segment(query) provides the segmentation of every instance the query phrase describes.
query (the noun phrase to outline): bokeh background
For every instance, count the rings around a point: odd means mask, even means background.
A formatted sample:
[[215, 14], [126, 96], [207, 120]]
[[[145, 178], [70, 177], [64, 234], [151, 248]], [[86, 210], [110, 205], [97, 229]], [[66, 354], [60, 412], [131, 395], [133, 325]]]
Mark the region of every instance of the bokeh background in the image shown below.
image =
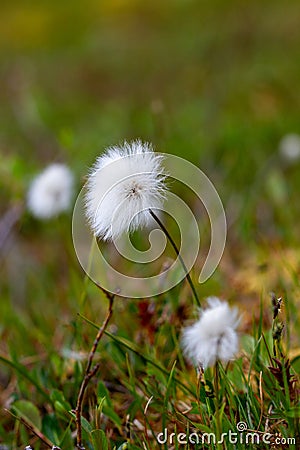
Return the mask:
[[[71, 2], [2, 1], [0, 39], [1, 61], [1, 201], [4, 210], [15, 198], [23, 199], [30, 178], [47, 163], [58, 160], [66, 161], [80, 178], [106, 145], [137, 137], [152, 141], [158, 150], [182, 155], [196, 163], [217, 183], [217, 188], [225, 202], [231, 196], [234, 202], [245, 204], [256, 188], [261, 197], [269, 195], [272, 201], [282, 201], [292, 190], [278, 172], [269, 171], [268, 159], [276, 159], [279, 141], [286, 134], [299, 132], [299, 25], [300, 8], [297, 1], [290, 1], [287, 7], [282, 1], [251, 2], [214, 0], [210, 2], [174, 0], [161, 3], [157, 1], [145, 2], [129, 0], [95, 1]], [[296, 178], [291, 172], [288, 178]]]
[[[217, 294], [237, 302], [247, 311], [255, 314], [259, 300], [272, 290], [296, 301], [299, 297], [299, 276], [300, 165], [297, 160], [291, 161], [279, 153], [280, 141], [289, 133], [300, 133], [300, 5], [298, 0], [280, 1], [169, 0], [145, 2], [137, 0], [35, 1], [2, 0], [0, 18], [0, 117], [0, 240], [1, 248], [0, 351], [2, 355], [23, 363], [50, 383], [45, 367], [50, 356], [57, 379], [61, 377], [59, 357], [66, 358], [65, 365], [70, 364], [68, 351], [88, 347], [92, 338], [77, 317], [78, 310], [90, 315], [102, 314], [97, 289], [85, 280], [74, 255], [71, 237], [71, 212], [49, 222], [34, 220], [26, 210], [26, 193], [31, 179], [50, 162], [59, 161], [68, 164], [75, 174], [78, 192], [89, 167], [106, 146], [134, 138], [152, 141], [157, 150], [182, 156], [198, 165], [214, 183], [224, 204], [229, 224], [227, 247], [219, 269], [211, 280], [199, 289], [201, 296]], [[0, 366], [0, 397], [2, 405], [6, 405], [26, 388], [6, 363]], [[289, 313], [295, 329], [299, 328], [297, 305]], [[120, 327], [124, 336], [133, 332], [130, 320]], [[2, 434], [11, 426], [10, 418], [4, 416]], [[142, 313], [131, 304], [129, 312]], [[126, 309], [121, 302], [118, 310]]]

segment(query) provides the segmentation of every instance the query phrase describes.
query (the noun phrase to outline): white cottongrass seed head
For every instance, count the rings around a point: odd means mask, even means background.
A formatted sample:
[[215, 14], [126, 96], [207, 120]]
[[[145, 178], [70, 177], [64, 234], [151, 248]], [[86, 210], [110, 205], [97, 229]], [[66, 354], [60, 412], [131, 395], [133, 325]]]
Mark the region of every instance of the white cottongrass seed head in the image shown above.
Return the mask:
[[143, 227], [150, 225], [153, 220], [149, 212], [149, 208], [160, 209], [164, 200], [165, 186], [164, 182], [166, 177], [162, 165], [162, 155], [154, 153], [151, 143], [142, 142], [138, 140], [130, 142], [125, 141], [122, 145], [109, 147], [104, 154], [98, 157], [90, 172], [86, 186], [85, 206], [88, 220], [93, 233], [104, 240], [115, 240], [125, 232], [131, 232]]
[[294, 162], [298, 161], [300, 158], [300, 135], [299, 135], [295, 133], [292, 133], [285, 135], [281, 140], [279, 144], [279, 151], [281, 156], [285, 161], [293, 163]]
[[32, 215], [40, 219], [49, 219], [64, 211], [69, 209], [73, 195], [73, 186], [74, 180], [72, 172], [66, 165], [58, 163], [54, 163], [50, 165], [33, 180], [29, 188], [27, 196], [27, 206]]
[[204, 368], [212, 366], [219, 360], [226, 363], [233, 358], [238, 349], [238, 337], [236, 329], [239, 322], [238, 315], [238, 310], [235, 308], [230, 308], [227, 302], [223, 301], [216, 297], [210, 297], [207, 299], [208, 307], [204, 310], [200, 309], [199, 314], [199, 320], [192, 325], [183, 329], [182, 341], [182, 345], [185, 356], [195, 365]]

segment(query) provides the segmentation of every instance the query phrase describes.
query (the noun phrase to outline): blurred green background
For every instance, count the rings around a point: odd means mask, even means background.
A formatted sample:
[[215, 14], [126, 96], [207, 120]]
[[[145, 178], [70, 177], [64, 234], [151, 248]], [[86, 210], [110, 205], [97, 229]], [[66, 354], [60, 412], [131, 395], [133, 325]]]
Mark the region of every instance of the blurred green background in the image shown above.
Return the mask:
[[[78, 293], [69, 278], [74, 270], [76, 277], [83, 278], [72, 248], [69, 214], [44, 224], [32, 219], [24, 207], [28, 186], [33, 177], [49, 163], [59, 161], [67, 163], [76, 174], [78, 192], [95, 157], [108, 145], [139, 137], [152, 142], [157, 150], [181, 155], [198, 165], [213, 181], [225, 207], [229, 226], [227, 245], [220, 277], [201, 288], [204, 296], [215, 289], [224, 295], [236, 296], [236, 288], [257, 293], [280, 285], [280, 278], [265, 271], [276, 260], [290, 264], [297, 277], [299, 266], [299, 214], [300, 166], [297, 161], [292, 164], [280, 157], [278, 149], [281, 138], [290, 133], [300, 133], [299, 111], [300, 107], [300, 5], [298, 1], [230, 1], [214, 0], [210, 2], [186, 0], [151, 1], [125, 0], [99, 1], [89, 0], [85, 2], [13, 1], [1, 3], [0, 49], [1, 53], [0, 92], [1, 133], [0, 138], [0, 193], [2, 218], [0, 229], [3, 327], [6, 331], [5, 309], [14, 315], [16, 304], [21, 308], [21, 319], [32, 321], [32, 309], [36, 311], [35, 301], [43, 305], [55, 289], [58, 305], [65, 305], [67, 291], [72, 299], [65, 311], [69, 320], [69, 307], [78, 310]], [[205, 236], [204, 243], [207, 249], [210, 236]]]
[[[153, 142], [156, 150], [181, 155], [198, 165], [213, 181], [225, 206], [229, 226], [227, 247], [223, 261], [224, 279], [212, 286], [227, 295], [235, 295], [236, 286], [253, 286], [259, 290], [261, 283], [256, 281], [256, 267], [273, 264], [273, 260], [288, 261], [297, 275], [298, 266], [300, 164], [287, 162], [279, 154], [278, 149], [281, 138], [290, 133], [300, 133], [300, 92], [299, 85], [300, 63], [300, 6], [298, 1], [231, 1], [214, 0], [210, 2], [183, 0], [142, 2], [137, 0], [88, 1], [84, 2], [13, 1], [1, 3], [0, 48], [1, 52], [0, 91], [1, 134], [0, 139], [0, 193], [2, 218], [0, 229], [2, 289], [1, 309], [5, 310], [9, 302], [22, 305], [22, 314], [30, 316], [31, 295], [43, 304], [54, 289], [65, 302], [65, 293], [73, 288], [66, 274], [72, 269], [82, 277], [72, 247], [70, 232], [70, 216], [64, 216], [48, 223], [39, 223], [23, 210], [29, 184], [32, 178], [50, 162], [63, 161], [75, 172], [78, 191], [94, 158], [108, 145], [139, 137]], [[278, 282], [277, 278], [266, 273], [267, 289]], [[246, 271], [236, 283], [232, 280], [244, 265]], [[209, 283], [203, 290], [204, 295], [211, 290]], [[70, 305], [78, 309], [73, 297]], [[252, 267], [254, 274], [247, 274]]]
[[[0, 91], [1, 133], [1, 203], [4, 209], [15, 198], [22, 198], [32, 176], [47, 163], [56, 160], [66, 161], [81, 178], [96, 156], [107, 145], [138, 137], [152, 141], [158, 150], [181, 155], [198, 164], [214, 180], [224, 202], [231, 198], [230, 204], [246, 204], [259, 184], [260, 200], [265, 188], [268, 201], [285, 204], [292, 190], [276, 169], [266, 175], [270, 158], [277, 154], [279, 140], [287, 133], [300, 131], [299, 118], [299, 82], [300, 6], [297, 0], [286, 2], [275, 0], [262, 2], [228, 1], [214, 0], [210, 2], [183, 0], [141, 2], [128, 0], [96, 1], [83, 2], [17, 1], [1, 3], [0, 49], [1, 53]], [[288, 177], [296, 178], [297, 174], [292, 170]]]
[[[70, 214], [46, 223], [39, 223], [23, 210], [27, 189], [32, 178], [50, 162], [63, 161], [76, 173], [78, 191], [94, 158], [108, 145], [139, 137], [152, 142], [157, 150], [183, 156], [198, 165], [213, 181], [224, 203], [229, 225], [227, 247], [219, 271], [201, 290], [201, 295], [216, 294], [239, 300], [251, 301], [270, 289], [299, 295], [299, 219], [300, 164], [287, 162], [278, 153], [279, 141], [288, 133], [300, 133], [300, 4], [298, 0], [235, 1], [155, 0], [147, 2], [138, 0], [32, 1], [2, 0], [0, 9], [0, 84], [0, 202], [1, 285], [0, 318], [0, 352], [20, 361], [36, 354], [43, 368], [43, 358], [59, 349], [82, 345], [81, 325], [76, 322], [76, 314], [82, 307], [83, 277], [73, 251], [70, 233]], [[2, 403], [8, 402], [12, 391], [7, 392], [12, 373], [5, 367], [0, 373], [0, 394], [3, 386]], [[99, 313], [98, 292], [90, 282], [85, 288], [92, 301], [88, 303], [87, 314]]]
[[80, 173], [85, 173], [85, 168], [105, 145], [134, 137], [140, 137], [154, 141], [157, 149], [183, 155], [200, 164], [206, 171], [213, 165], [238, 189], [249, 184], [266, 158], [277, 150], [278, 141], [284, 133], [299, 131], [299, 25], [300, 11], [299, 2], [291, 0], [287, 4], [281, 1], [250, 2], [214, 0], [210, 2], [174, 0], [145, 2], [128, 0], [88, 1], [33, 2], [25, 1], [2, 2], [0, 40], [1, 60], [1, 153], [7, 158], [17, 153], [20, 160], [32, 170], [53, 159], [64, 158]]

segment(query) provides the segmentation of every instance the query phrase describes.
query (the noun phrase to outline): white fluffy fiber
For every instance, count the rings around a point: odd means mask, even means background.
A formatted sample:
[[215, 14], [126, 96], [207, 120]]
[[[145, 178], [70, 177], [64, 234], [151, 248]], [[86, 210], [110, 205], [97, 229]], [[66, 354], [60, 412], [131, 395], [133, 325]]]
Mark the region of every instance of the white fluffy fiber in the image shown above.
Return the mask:
[[294, 133], [290, 133], [290, 134], [285, 135], [281, 140], [279, 144], [279, 151], [283, 159], [284, 159], [289, 162], [294, 162], [299, 160], [300, 158], [300, 137], [299, 135]]
[[238, 312], [236, 308], [231, 309], [226, 301], [221, 301], [216, 297], [209, 297], [207, 300], [209, 306], [204, 310], [200, 310], [199, 320], [191, 326], [184, 328], [182, 338], [182, 344], [185, 355], [195, 364], [205, 368], [214, 365], [218, 359], [226, 363], [233, 358], [238, 349], [238, 338], [236, 330], [238, 323]]
[[154, 153], [151, 144], [138, 141], [126, 142], [122, 145], [109, 147], [105, 153], [97, 159], [91, 170], [86, 187], [86, 214], [94, 234], [104, 240], [112, 240], [118, 238], [122, 233], [135, 230], [148, 225], [152, 220], [148, 208], [161, 208], [164, 196], [164, 177], [161, 163], [162, 157]]
[[63, 164], [55, 163], [50, 165], [33, 180], [28, 191], [27, 200], [27, 205], [32, 215], [40, 219], [48, 219], [59, 214], [63, 211], [69, 209], [73, 194], [73, 175], [69, 168]]

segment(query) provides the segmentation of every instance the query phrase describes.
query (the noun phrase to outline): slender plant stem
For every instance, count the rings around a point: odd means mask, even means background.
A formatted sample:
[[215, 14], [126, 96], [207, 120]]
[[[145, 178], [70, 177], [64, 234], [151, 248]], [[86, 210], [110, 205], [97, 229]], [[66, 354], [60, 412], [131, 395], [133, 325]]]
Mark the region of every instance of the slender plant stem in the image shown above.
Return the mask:
[[158, 224], [163, 231], [167, 237], [175, 252], [186, 274], [185, 276], [189, 284], [196, 302], [200, 308], [201, 304], [194, 285], [184, 261], [175, 242], [170, 234], [162, 222], [159, 218], [153, 211], [152, 209], [148, 209], [150, 214]]
[[220, 376], [219, 369], [219, 361], [217, 360], [214, 367], [214, 390], [216, 402], [216, 406], [215, 415], [216, 419], [217, 439], [217, 447], [218, 449], [222, 449], [223, 447], [220, 442], [221, 433], [222, 433], [221, 427], [220, 414], [220, 406], [219, 391], [219, 387], [220, 383], [219, 380]]
[[[28, 423], [24, 418], [20, 417], [17, 416], [10, 411], [6, 409], [3, 410], [5, 411], [21, 423], [27, 428], [38, 438], [49, 448], [52, 449], [56, 449], [60, 450], [60, 448], [53, 445], [49, 439], [39, 430], [35, 427]], [[32, 448], [29, 446], [28, 446], [28, 447]]]
[[77, 399], [77, 403], [75, 412], [76, 416], [77, 440], [77, 449], [84, 450], [84, 448], [82, 445], [82, 428], [81, 421], [83, 402], [85, 392], [90, 380], [95, 376], [98, 371], [100, 367], [100, 361], [92, 367], [94, 357], [99, 343], [105, 331], [113, 313], [113, 307], [114, 295], [113, 295], [102, 289], [109, 301], [109, 305], [108, 309], [107, 314], [100, 328], [99, 329], [89, 354], [88, 361], [85, 371], [84, 377], [82, 381]]
[[[122, 339], [117, 338], [117, 337], [106, 330], [104, 333], [114, 341], [123, 346], [132, 352], [139, 356], [145, 361], [159, 370], [166, 375], [169, 375], [169, 371], [165, 368], [159, 364], [158, 364], [150, 357], [144, 354], [144, 352], [136, 347], [131, 347], [133, 346], [129, 345], [129, 341], [127, 342]], [[184, 392], [187, 392], [193, 396], [196, 396], [195, 392], [190, 388], [180, 381], [178, 377], [175, 377], [177, 384], [181, 386], [184, 390]], [[83, 315], [79, 314], [81, 318], [91, 325], [96, 328], [99, 328], [94, 323], [85, 317]]]

